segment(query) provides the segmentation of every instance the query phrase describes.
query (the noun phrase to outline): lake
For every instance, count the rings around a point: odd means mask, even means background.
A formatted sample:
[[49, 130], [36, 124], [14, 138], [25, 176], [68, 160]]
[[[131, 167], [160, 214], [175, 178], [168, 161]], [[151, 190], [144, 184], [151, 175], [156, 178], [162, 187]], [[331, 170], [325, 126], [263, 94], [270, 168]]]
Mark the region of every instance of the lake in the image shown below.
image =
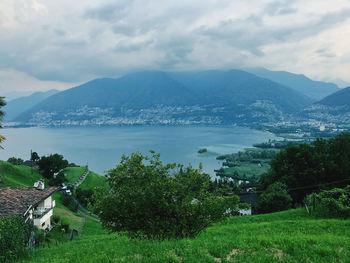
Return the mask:
[[115, 167], [120, 160], [123, 153], [128, 155], [136, 151], [147, 153], [150, 149], [160, 153], [162, 162], [176, 162], [186, 165], [190, 164], [196, 168], [202, 162], [204, 171], [214, 176], [214, 169], [221, 168], [221, 162], [217, 160], [214, 155], [201, 155], [196, 152], [201, 148], [207, 148], [209, 152], [220, 154], [233, 153], [251, 146], [255, 143], [277, 138], [274, 134], [235, 126], [224, 127], [164, 126], [128, 126], [124, 127], [85, 127], [63, 128], [15, 128], [1, 129], [0, 133], [7, 138], [1, 145], [5, 148], [0, 151], [0, 160], [6, 160], [11, 156], [19, 157], [25, 160], [29, 159], [31, 150], [38, 152], [39, 156], [55, 153], [61, 154], [70, 162], [82, 165], [88, 164], [90, 169], [102, 175], [107, 170]]

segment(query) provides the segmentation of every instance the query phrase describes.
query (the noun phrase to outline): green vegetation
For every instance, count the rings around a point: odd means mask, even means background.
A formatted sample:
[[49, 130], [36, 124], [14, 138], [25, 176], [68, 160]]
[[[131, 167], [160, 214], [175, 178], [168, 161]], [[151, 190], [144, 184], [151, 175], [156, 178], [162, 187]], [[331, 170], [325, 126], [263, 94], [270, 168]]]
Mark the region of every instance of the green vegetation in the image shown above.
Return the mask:
[[66, 178], [68, 182], [68, 183], [73, 184], [80, 179], [86, 170], [86, 167], [68, 167], [64, 169], [64, 173], [66, 174]]
[[33, 227], [31, 223], [25, 223], [22, 217], [16, 217], [12, 218], [0, 218], [0, 262], [10, 262], [13, 260], [20, 258], [27, 253], [26, 247], [30, 238], [30, 234]]
[[237, 212], [239, 200], [238, 196], [223, 196], [210, 191], [211, 184], [210, 176], [190, 167], [185, 168], [181, 165], [171, 164], [163, 165], [160, 159], [160, 155], [151, 151], [151, 157], [144, 156], [137, 152], [128, 157], [123, 155], [120, 164], [114, 169], [108, 170], [107, 179], [112, 190], [107, 193], [105, 188], [95, 192], [94, 198], [95, 202], [94, 207], [104, 227], [113, 232], [123, 232], [132, 237], [155, 239], [194, 237], [201, 231], [211, 224]]
[[337, 188], [330, 190], [322, 191], [318, 194], [312, 194], [307, 197], [306, 203], [313, 208], [312, 212], [324, 217], [346, 218], [350, 218], [350, 185], [343, 189]]
[[[305, 209], [296, 209], [277, 213], [246, 217], [234, 217], [208, 228], [194, 239], [171, 240], [161, 241], [136, 240], [115, 234], [107, 235], [99, 232], [98, 227], [96, 232], [88, 230], [83, 237], [56, 247], [35, 249], [31, 254], [29, 258], [20, 262], [45, 262], [49, 259], [51, 263], [66, 262], [84, 262], [88, 263], [103, 262], [224, 262], [292, 262], [316, 262], [320, 263], [339, 262], [348, 262], [350, 257], [350, 221], [335, 219], [319, 219], [308, 215]], [[91, 224], [97, 224], [87, 221], [87, 226]]]
[[24, 159], [13, 157], [11, 157], [6, 161], [14, 165], [22, 165], [24, 161], [22, 160]]
[[279, 182], [277, 182], [270, 185], [265, 192], [260, 195], [257, 209], [259, 213], [267, 213], [286, 210], [291, 208], [292, 206], [292, 199], [290, 195], [288, 193], [286, 189], [286, 185]]
[[275, 182], [281, 182], [287, 186], [287, 190], [291, 196], [294, 204], [301, 204], [306, 196], [311, 193], [326, 189], [330, 189], [337, 187], [343, 188], [349, 184], [350, 180], [350, 134], [342, 134], [328, 140], [320, 139], [315, 140], [313, 145], [303, 144], [296, 146], [291, 146], [280, 152], [271, 162], [271, 169], [268, 174], [261, 178], [261, 191], [266, 189]]
[[270, 167], [270, 163], [271, 159], [275, 157], [279, 150], [274, 148], [268, 149], [252, 148], [248, 148], [243, 151], [236, 152], [238, 153], [222, 155], [217, 157], [218, 160], [224, 160], [223, 167], [216, 171], [217, 176], [235, 179], [236, 180], [242, 180], [246, 179], [254, 181], [258, 181], [259, 178], [268, 171]]
[[37, 169], [25, 166], [20, 166], [14, 165], [8, 162], [2, 161], [0, 161], [0, 187], [10, 186], [14, 186], [31, 187], [37, 181], [41, 179], [43, 179], [41, 175], [38, 171]]
[[206, 148], [202, 148], [198, 150], [198, 152], [199, 154], [206, 153], [208, 152]]
[[109, 189], [108, 183], [105, 177], [103, 176], [101, 176], [91, 171], [89, 171], [89, 173], [84, 182], [78, 187], [83, 190], [87, 190], [92, 189], [92, 190], [96, 187], [101, 187], [107, 190]]
[[37, 163], [39, 166], [39, 168], [42, 172], [44, 177], [49, 179], [53, 178], [54, 174], [57, 173], [68, 166], [68, 161], [64, 159], [65, 158], [61, 155], [57, 154], [52, 154], [48, 156], [42, 156], [38, 162]]

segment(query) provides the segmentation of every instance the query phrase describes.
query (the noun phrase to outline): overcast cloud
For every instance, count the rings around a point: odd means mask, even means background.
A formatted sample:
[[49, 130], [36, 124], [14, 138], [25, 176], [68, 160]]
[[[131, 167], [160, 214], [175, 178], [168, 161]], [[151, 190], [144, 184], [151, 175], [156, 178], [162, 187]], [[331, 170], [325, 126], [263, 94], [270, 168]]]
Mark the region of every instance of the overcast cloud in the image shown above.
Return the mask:
[[[131, 71], [150, 69], [177, 71], [255, 67], [264, 67], [274, 70], [284, 70], [296, 73], [302, 73], [315, 79], [324, 80], [350, 82], [350, 0], [275, 0], [267, 1], [261, 0], [239, 1], [217, 0], [156, 1], [128, 0], [109, 1], [91, 0], [0, 0], [0, 92], [39, 90], [54, 88], [62, 89], [98, 77], [116, 77]], [[23, 85], [25, 78], [30, 79], [39, 85]]]

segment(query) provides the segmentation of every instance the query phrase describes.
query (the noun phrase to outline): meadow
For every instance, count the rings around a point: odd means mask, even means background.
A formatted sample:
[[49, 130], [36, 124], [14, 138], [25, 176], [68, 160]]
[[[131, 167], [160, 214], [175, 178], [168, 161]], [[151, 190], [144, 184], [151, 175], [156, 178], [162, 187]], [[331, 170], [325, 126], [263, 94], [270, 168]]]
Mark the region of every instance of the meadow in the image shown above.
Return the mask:
[[27, 258], [19, 262], [48, 262], [48, 258], [52, 263], [61, 262], [202, 262], [331, 262], [350, 262], [350, 220], [328, 219], [320, 219], [309, 216], [305, 210], [301, 208], [272, 214], [241, 217], [232, 217], [225, 221], [215, 224], [204, 231], [194, 239], [170, 240], [161, 241], [135, 240], [116, 234], [107, 234], [101, 227], [98, 222], [88, 220], [85, 227], [84, 235], [73, 241], [49, 248], [40, 248], [33, 250]]

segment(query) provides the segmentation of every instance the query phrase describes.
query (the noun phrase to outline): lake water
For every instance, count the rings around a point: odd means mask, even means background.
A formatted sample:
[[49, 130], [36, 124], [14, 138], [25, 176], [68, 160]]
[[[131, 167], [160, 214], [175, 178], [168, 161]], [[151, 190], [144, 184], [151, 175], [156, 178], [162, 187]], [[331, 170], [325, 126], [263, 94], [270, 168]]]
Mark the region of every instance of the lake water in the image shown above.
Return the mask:
[[196, 168], [202, 162], [204, 171], [214, 176], [214, 169], [221, 168], [221, 162], [217, 161], [214, 156], [201, 155], [196, 152], [201, 148], [206, 148], [211, 152], [222, 154], [233, 153], [251, 146], [255, 143], [278, 138], [274, 135], [267, 132], [258, 131], [247, 128], [233, 126], [229, 127], [157, 126], [130, 126], [126, 127], [99, 127], [65, 128], [17, 128], [1, 129], [0, 133], [7, 138], [1, 145], [5, 148], [0, 151], [0, 160], [6, 160], [11, 156], [19, 157], [25, 160], [29, 159], [31, 150], [38, 152], [39, 156], [55, 153], [62, 154], [68, 161], [83, 165], [89, 164], [89, 169], [101, 174], [107, 170], [115, 167], [120, 160], [123, 153], [128, 155], [136, 151], [146, 153], [151, 149], [160, 153], [162, 162], [176, 162], [186, 165], [190, 164]]

